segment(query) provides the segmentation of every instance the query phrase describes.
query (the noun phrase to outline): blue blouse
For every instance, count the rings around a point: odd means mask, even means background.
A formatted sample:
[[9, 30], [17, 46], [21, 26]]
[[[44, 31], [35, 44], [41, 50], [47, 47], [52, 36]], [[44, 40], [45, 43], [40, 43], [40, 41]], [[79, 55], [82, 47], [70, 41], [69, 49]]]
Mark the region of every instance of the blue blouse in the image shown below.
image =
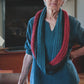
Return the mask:
[[[72, 46], [76, 43], [80, 44], [82, 47], [84, 44], [84, 30], [81, 26], [80, 24], [74, 17], [70, 16], [69, 15], [70, 25], [70, 33], [69, 44], [68, 51], [66, 57], [67, 55], [67, 60], [64, 66], [58, 71], [54, 74], [46, 74], [41, 71], [36, 62], [36, 60], [33, 55], [31, 51], [31, 42], [32, 28], [34, 20], [34, 17], [31, 18], [28, 23], [26, 36], [26, 40], [25, 45], [26, 53], [32, 55], [33, 59], [31, 74], [30, 79], [30, 84], [77, 84], [79, 83], [79, 79], [78, 74], [75, 68], [74, 64], [73, 64], [71, 59], [69, 59], [70, 53], [72, 49]], [[53, 44], [54, 34], [56, 34], [55, 31], [57, 30], [56, 27], [56, 25], [53, 31], [50, 30], [49, 23], [45, 21], [45, 40], [46, 48], [47, 54], [46, 52], [47, 61], [49, 61], [53, 59], [54, 57], [55, 56], [51, 57], [52, 51], [52, 46], [54, 46]], [[59, 30], [59, 32], [62, 32], [62, 30]], [[58, 42], [60, 42], [59, 45], [61, 45], [61, 41]], [[58, 50], [59, 52], [59, 49]], [[56, 56], [56, 53], [55, 54]]]

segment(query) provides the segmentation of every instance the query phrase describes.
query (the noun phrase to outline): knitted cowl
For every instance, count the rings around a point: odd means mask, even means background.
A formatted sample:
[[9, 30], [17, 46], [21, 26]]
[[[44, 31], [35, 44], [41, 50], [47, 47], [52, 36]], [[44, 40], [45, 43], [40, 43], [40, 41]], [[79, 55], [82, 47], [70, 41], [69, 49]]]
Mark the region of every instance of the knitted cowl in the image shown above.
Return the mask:
[[[69, 17], [66, 11], [62, 10], [62, 11], [64, 15], [64, 35], [62, 45], [60, 50], [54, 59], [52, 60], [47, 64], [45, 64], [45, 61], [43, 61], [45, 58], [45, 46], [44, 41], [43, 37], [44, 39], [44, 34], [41, 32], [44, 32], [43, 27], [42, 29], [43, 25], [43, 24], [46, 12], [46, 8], [44, 8], [44, 9], [37, 12], [35, 16], [33, 27], [32, 35], [31, 42], [31, 49], [34, 56], [36, 60], [38, 65], [43, 72], [46, 73], [54, 73], [58, 70], [63, 66], [65, 62], [67, 57], [66, 56], [68, 50], [69, 38], [70, 28], [69, 21]], [[41, 22], [39, 25], [39, 20], [41, 20]], [[42, 18], [39, 17], [44, 17]], [[43, 55], [40, 55], [41, 54]]]

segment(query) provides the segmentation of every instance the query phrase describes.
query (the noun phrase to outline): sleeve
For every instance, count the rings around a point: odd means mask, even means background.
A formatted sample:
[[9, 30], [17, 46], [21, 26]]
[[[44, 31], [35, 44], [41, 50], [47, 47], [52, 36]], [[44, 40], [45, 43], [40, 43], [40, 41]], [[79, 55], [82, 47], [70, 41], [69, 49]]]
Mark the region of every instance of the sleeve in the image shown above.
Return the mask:
[[30, 19], [27, 26], [26, 37], [26, 39], [24, 47], [26, 50], [26, 54], [32, 55], [31, 48], [31, 37], [33, 24], [33, 20], [32, 22], [33, 19]]
[[84, 28], [82, 28], [80, 22], [75, 18], [74, 17], [72, 23], [73, 21], [73, 34], [74, 42], [80, 45], [80, 46], [84, 46]]

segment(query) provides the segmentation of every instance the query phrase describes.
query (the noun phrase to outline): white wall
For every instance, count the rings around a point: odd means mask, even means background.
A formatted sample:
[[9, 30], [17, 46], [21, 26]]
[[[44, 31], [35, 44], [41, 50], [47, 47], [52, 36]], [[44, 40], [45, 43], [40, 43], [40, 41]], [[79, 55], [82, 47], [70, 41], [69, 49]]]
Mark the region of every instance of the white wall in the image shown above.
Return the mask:
[[[5, 0], [0, 0], [0, 48], [5, 47], [5, 44], [3, 44], [3, 41], [5, 39], [5, 18], [2, 17], [4, 16], [5, 12], [4, 11], [5, 11], [5, 7], [3, 8], [3, 5], [5, 5], [5, 3], [3, 3]], [[4, 25], [3, 25], [3, 21], [4, 21]], [[1, 40], [1, 37], [3, 40]], [[3, 44], [1, 47], [1, 44]], [[3, 10], [2, 10], [3, 9]], [[3, 12], [4, 12], [4, 13]]]
[[75, 0], [67, 0], [63, 6], [62, 8], [66, 10], [67, 11], [69, 15], [75, 16]]
[[0, 36], [2, 36], [2, 0], [0, 0]]
[[83, 28], [84, 28], [84, 0], [77, 0], [77, 18], [80, 22]]

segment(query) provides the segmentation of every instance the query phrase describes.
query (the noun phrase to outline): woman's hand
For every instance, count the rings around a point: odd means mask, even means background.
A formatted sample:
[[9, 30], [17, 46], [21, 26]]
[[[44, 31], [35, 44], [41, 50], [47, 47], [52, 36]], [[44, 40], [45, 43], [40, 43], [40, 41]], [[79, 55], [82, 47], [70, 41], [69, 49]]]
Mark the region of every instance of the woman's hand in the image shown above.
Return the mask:
[[72, 51], [71, 51], [70, 55], [70, 59], [72, 59], [72, 60], [76, 58], [84, 55], [84, 47], [82, 47], [76, 50]]
[[24, 82], [28, 74], [31, 64], [33, 59], [31, 55], [26, 54], [24, 58], [23, 63], [22, 69], [18, 82], [18, 84], [24, 84]]
[[71, 61], [72, 60], [76, 57], [73, 51], [72, 53], [71, 51], [70, 56]]
[[19, 79], [18, 84], [22, 84], [24, 83], [20, 80], [22, 79]]
[[[21, 79], [21, 77], [19, 77], [19, 81], [18, 81], [18, 84], [28, 84], [28, 77], [26, 77], [26, 80], [24, 81]], [[21, 75], [20, 75], [21, 76]]]

